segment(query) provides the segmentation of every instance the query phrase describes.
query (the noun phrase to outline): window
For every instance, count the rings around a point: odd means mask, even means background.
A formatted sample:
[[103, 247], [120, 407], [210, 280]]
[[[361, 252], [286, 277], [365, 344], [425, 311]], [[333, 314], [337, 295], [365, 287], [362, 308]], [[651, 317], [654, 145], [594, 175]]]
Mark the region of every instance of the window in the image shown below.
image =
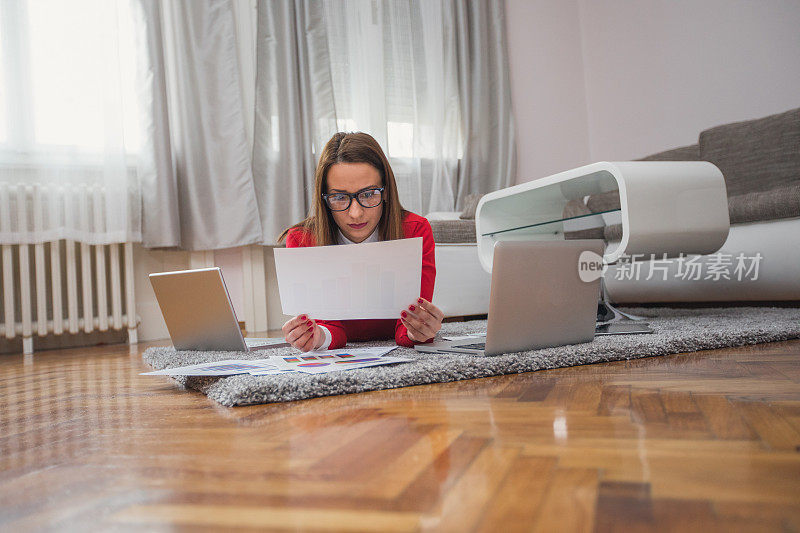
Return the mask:
[[373, 135], [386, 152], [393, 169], [402, 203], [413, 211], [446, 210], [455, 207], [454, 195], [458, 164], [462, 154], [461, 124], [455, 50], [442, 22], [444, 6], [439, 2], [374, 1], [366, 2], [325, 2], [325, 22], [338, 129], [346, 131], [361, 130]]
[[[442, 156], [432, 139], [434, 129], [441, 135], [441, 125], [434, 124], [444, 111], [441, 105], [457, 100], [456, 84], [441, 68], [450, 58], [445, 59], [442, 29], [434, 24], [423, 24], [423, 18], [441, 9], [437, 3], [418, 5], [401, 2], [370, 2], [370, 9], [364, 9], [365, 4], [354, 3], [326, 2], [326, 24], [338, 126], [341, 131], [363, 130], [374, 133], [386, 150], [389, 158], [418, 158], [435, 159]], [[447, 109], [449, 118], [458, 124], [458, 105]]]
[[14, 157], [21, 158], [27, 163], [52, 159], [59, 154], [98, 156], [111, 144], [123, 147], [128, 154], [137, 152], [141, 141], [138, 127], [135, 74], [136, 60], [130, 3], [103, 0], [0, 0], [0, 31], [3, 35], [0, 71], [0, 151], [3, 163]]
[[141, 240], [141, 203], [137, 170], [137, 154], [141, 140], [137, 121], [138, 113], [133, 7], [139, 7], [128, 0], [0, 0], [0, 145], [0, 187], [4, 192], [0, 211], [13, 212], [20, 201], [31, 202], [33, 190], [44, 206], [39, 217], [10, 217], [0, 230], [1, 243], [40, 242], [65, 238], [92, 244]]

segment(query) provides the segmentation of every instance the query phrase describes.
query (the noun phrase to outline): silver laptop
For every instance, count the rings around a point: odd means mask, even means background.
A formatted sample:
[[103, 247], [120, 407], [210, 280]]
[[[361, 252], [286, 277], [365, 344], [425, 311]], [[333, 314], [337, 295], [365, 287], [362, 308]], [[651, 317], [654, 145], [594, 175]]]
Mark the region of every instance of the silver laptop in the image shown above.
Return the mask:
[[603, 253], [604, 244], [602, 240], [569, 240], [565, 241], [501, 241], [495, 244], [494, 253], [487, 330], [485, 335], [416, 345], [415, 349], [421, 352], [451, 352], [481, 355], [495, 355], [592, 341], [594, 337], [600, 286], [599, 278], [588, 282], [582, 281], [579, 275], [579, 258], [584, 251], [593, 251], [599, 261]]
[[201, 269], [156, 273], [151, 273], [149, 277], [173, 344], [177, 350], [221, 351], [246, 351], [290, 345], [273, 339], [243, 338], [230, 297], [219, 267]]

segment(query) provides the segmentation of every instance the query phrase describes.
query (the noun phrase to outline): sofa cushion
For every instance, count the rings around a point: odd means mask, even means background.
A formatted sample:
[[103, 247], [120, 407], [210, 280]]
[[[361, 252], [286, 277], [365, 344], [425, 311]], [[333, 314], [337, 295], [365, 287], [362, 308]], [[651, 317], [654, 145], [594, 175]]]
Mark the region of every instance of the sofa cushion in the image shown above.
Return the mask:
[[480, 200], [485, 194], [479, 193], [475, 194], [471, 194], [466, 196], [464, 203], [464, 207], [460, 215], [460, 219], [470, 220], [475, 220], [477, 206]]
[[435, 243], [477, 243], [476, 234], [475, 220], [431, 220], [430, 222]]
[[758, 119], [722, 125], [703, 131], [700, 135], [700, 155], [702, 159], [714, 163], [723, 173], [726, 183], [729, 197], [755, 192], [770, 190], [800, 181], [800, 108]]
[[[603, 239], [603, 226], [595, 227], [584, 227], [584, 229], [569, 229], [576, 227], [573, 221], [564, 221], [564, 237], [566, 240], [581, 239]], [[585, 215], [591, 215], [592, 212], [581, 199], [575, 199], [566, 203], [562, 211], [562, 215], [565, 219], [581, 217], [581, 222], [585, 221]], [[577, 226], [584, 226], [580, 222]]]
[[700, 159], [699, 144], [694, 144], [664, 151], [641, 158], [639, 161], [695, 161]]
[[791, 185], [778, 187], [765, 191], [753, 192], [729, 197], [729, 212], [731, 224], [780, 219], [796, 217], [800, 217], [800, 181]]
[[[755, 192], [729, 197], [729, 216], [731, 225], [736, 224], [800, 217], [800, 183], [762, 191]], [[616, 190], [610, 193], [606, 193], [592, 197], [587, 202], [589, 208], [594, 212], [604, 211], [620, 203]], [[605, 227], [604, 238], [609, 241], [617, 241], [621, 239], [622, 229], [621, 223]]]
[[594, 213], [598, 213], [616, 210], [621, 208], [621, 205], [618, 190], [597, 194], [591, 196], [587, 199], [586, 204], [590, 211]]
[[622, 226], [621, 222], [616, 224], [609, 225], [604, 228], [604, 234], [603, 238], [608, 242], [617, 242], [621, 240], [622, 236]]

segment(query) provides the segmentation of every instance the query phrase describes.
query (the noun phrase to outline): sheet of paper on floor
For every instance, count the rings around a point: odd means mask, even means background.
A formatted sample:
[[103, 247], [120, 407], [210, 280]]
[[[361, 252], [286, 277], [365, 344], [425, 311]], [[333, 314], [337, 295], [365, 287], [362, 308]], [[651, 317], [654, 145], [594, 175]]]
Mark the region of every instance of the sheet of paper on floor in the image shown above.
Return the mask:
[[298, 373], [295, 371], [290, 369], [274, 368], [265, 369], [255, 370], [249, 372], [250, 375], [257, 376], [276, 375]]
[[374, 347], [354, 348], [344, 348], [329, 350], [321, 350], [297, 354], [303, 356], [316, 355], [320, 354], [333, 355], [344, 353], [361, 357], [380, 357], [385, 355], [398, 348], [396, 344], [395, 346]]
[[357, 358], [351, 360], [335, 357], [328, 361], [322, 361], [295, 363], [287, 363], [287, 367], [296, 372], [311, 374], [318, 374], [351, 370], [361, 368], [399, 363], [413, 362], [413, 359], [397, 357], [381, 357]]
[[315, 374], [334, 372], [359, 368], [414, 361], [413, 359], [397, 357], [385, 357], [384, 355], [397, 347], [375, 348], [347, 349], [312, 352], [283, 356], [276, 356], [272, 358], [279, 368], [295, 370], [299, 372]]
[[418, 298], [420, 287], [422, 252], [422, 238], [416, 238], [348, 245], [290, 248], [275, 248], [274, 257], [283, 313], [289, 315], [307, 314], [314, 319], [343, 320], [354, 319], [381, 319], [398, 318], [401, 311]]
[[[361, 348], [308, 352], [285, 356], [273, 356], [269, 358], [254, 360], [224, 360], [142, 373], [142, 375], [189, 376], [226, 376], [242, 374], [261, 375], [279, 375], [293, 372], [312, 373], [323, 373], [399, 362], [412, 361], [405, 358], [384, 358], [383, 356], [398, 347], [396, 346], [384, 347]], [[322, 364], [330, 361], [343, 361], [337, 364]], [[296, 360], [296, 364], [287, 363], [285, 359]], [[302, 363], [316, 363], [302, 366]]]
[[252, 371], [258, 370], [277, 369], [276, 365], [268, 359], [262, 359], [260, 360], [224, 360], [155, 371], [142, 373], [141, 375], [191, 376], [225, 376], [250, 373]]

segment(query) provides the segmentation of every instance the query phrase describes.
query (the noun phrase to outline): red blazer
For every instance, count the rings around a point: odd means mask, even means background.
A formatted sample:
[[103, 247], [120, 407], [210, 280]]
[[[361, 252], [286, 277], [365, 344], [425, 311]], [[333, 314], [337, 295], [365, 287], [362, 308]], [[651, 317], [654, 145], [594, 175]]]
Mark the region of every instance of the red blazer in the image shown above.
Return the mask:
[[[409, 347], [413, 347], [414, 343], [408, 336], [406, 328], [400, 320], [386, 319], [365, 319], [363, 320], [326, 321], [318, 321], [318, 324], [323, 325], [331, 331], [332, 341], [329, 348], [334, 349], [345, 346], [348, 340], [355, 341], [363, 341], [389, 339], [393, 336], [398, 345]], [[431, 227], [427, 219], [407, 211], [403, 219], [402, 226], [405, 238], [422, 237], [422, 263], [420, 296], [432, 302], [435, 278], [435, 257], [433, 237]], [[294, 228], [287, 233], [286, 244], [287, 248], [314, 246], [315, 240], [311, 233], [302, 228]], [[403, 309], [397, 309], [398, 315]]]

